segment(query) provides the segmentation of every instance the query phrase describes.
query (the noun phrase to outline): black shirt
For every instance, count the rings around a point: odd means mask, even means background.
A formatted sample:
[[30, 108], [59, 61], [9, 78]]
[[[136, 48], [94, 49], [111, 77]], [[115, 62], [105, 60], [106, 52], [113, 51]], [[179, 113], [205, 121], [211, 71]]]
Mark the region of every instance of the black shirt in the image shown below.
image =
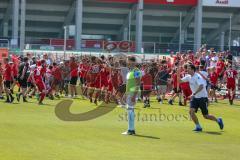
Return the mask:
[[24, 70], [24, 68], [26, 68], [25, 75], [24, 73], [24, 78], [22, 79], [27, 79], [29, 75], [29, 71], [28, 73], [29, 67], [29, 63], [22, 62], [19, 67], [19, 71], [18, 74], [20, 79]]
[[167, 81], [170, 76], [167, 70], [163, 70], [159, 72], [158, 73], [156, 77], [156, 83], [159, 85], [167, 85]]

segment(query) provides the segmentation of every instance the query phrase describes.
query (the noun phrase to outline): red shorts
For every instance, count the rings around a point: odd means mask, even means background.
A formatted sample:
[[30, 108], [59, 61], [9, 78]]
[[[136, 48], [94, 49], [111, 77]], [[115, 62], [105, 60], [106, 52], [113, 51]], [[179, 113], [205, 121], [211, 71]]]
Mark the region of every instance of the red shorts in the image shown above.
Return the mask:
[[43, 90], [46, 90], [45, 84], [42, 82], [37, 82], [36, 84], [38, 88], [38, 89], [41, 93]]
[[108, 82], [106, 81], [107, 82], [102, 81], [100, 85], [100, 88], [104, 88], [103, 87], [107, 88], [108, 86]]
[[95, 83], [91, 83], [90, 82], [89, 87], [94, 88], [100, 88], [101, 87], [99, 82], [93, 82]]
[[146, 91], [151, 91], [152, 89], [151, 85], [150, 87], [144, 87], [143, 90]]
[[185, 98], [186, 96], [186, 98], [192, 95], [192, 93], [191, 89], [183, 89], [182, 91]]
[[234, 84], [227, 84], [227, 89], [232, 90], [236, 90], [236, 85]]
[[109, 92], [113, 92], [113, 86], [110, 82], [108, 85], [108, 90]]
[[143, 90], [150, 91], [148, 90], [152, 90], [152, 85], [146, 84], [141, 85], [143, 86]]

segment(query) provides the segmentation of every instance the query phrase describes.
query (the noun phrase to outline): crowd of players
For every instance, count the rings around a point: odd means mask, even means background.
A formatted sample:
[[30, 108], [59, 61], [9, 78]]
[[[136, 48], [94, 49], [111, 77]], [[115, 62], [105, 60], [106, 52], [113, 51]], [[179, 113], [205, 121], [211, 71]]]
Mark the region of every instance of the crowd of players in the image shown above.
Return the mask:
[[[14, 100], [26, 102], [35, 95], [38, 100], [38, 104], [42, 104], [46, 96], [51, 99], [60, 98], [63, 96], [71, 98], [78, 96], [77, 89], [77, 85], [81, 85], [81, 96], [88, 99], [92, 103], [98, 104], [99, 100], [108, 103], [112, 102], [124, 106], [125, 104], [125, 96], [127, 76], [129, 71], [128, 65], [125, 59], [104, 56], [98, 57], [92, 56], [70, 57], [70, 59], [59, 62], [50, 61], [46, 54], [41, 58], [28, 55], [25, 57], [19, 57], [5, 58], [0, 64], [0, 99], [5, 99], [6, 103], [13, 103]], [[142, 100], [145, 108], [150, 106], [150, 96], [155, 95], [160, 104], [166, 103], [166, 94], [171, 93], [167, 101], [171, 106], [177, 96], [180, 106], [186, 105], [192, 93], [188, 82], [180, 83], [178, 75], [179, 71], [181, 78], [188, 74], [188, 65], [191, 64], [195, 65], [199, 74], [206, 80], [206, 86], [209, 93], [209, 103], [217, 103], [217, 96], [215, 91], [223, 88], [226, 83], [228, 101], [232, 106], [236, 91], [236, 82], [238, 73], [233, 68], [232, 62], [233, 58], [229, 52], [220, 52], [216, 53], [213, 49], [211, 50], [203, 49], [196, 53], [190, 51], [183, 53], [171, 53], [170, 56], [139, 63], [137, 67], [141, 72], [141, 90], [138, 99]]]

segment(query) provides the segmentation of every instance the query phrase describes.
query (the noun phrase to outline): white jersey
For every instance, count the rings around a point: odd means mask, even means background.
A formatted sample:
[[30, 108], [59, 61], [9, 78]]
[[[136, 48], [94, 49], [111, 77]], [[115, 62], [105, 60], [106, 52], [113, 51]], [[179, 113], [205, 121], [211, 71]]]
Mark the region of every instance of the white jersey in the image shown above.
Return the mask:
[[210, 67], [215, 67], [216, 69], [217, 65], [218, 57], [216, 56], [211, 58]]
[[197, 73], [196, 72], [193, 76], [189, 75], [186, 76], [181, 79], [184, 82], [189, 82], [192, 93], [195, 93], [201, 84], [202, 85], [204, 86], [202, 90], [195, 95], [195, 98], [207, 98], [208, 96], [208, 94], [206, 88], [206, 83], [204, 79], [203, 80], [202, 76]]
[[201, 74], [203, 79], [205, 82], [205, 86], [207, 86], [207, 82], [208, 74], [206, 71], [200, 71]]

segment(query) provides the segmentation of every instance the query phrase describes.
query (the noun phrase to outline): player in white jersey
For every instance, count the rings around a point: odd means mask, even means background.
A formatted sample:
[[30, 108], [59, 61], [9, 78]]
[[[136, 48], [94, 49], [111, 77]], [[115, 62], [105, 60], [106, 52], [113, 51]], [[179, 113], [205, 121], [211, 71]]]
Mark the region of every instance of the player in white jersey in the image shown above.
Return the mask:
[[[202, 76], [197, 73], [196, 72], [196, 67], [192, 64], [191, 63], [188, 67], [188, 71], [189, 75], [186, 76], [181, 79], [181, 82], [189, 82], [192, 93], [191, 97], [190, 106], [190, 112], [189, 112], [192, 119], [196, 126], [197, 127], [193, 130], [199, 132], [203, 131], [202, 130], [202, 128], [195, 113], [199, 110], [197, 109], [200, 108], [203, 116], [206, 119], [211, 120], [217, 122], [221, 130], [225, 127], [224, 126], [222, 118], [218, 118], [218, 119], [214, 116], [209, 114], [208, 109], [208, 94], [206, 88], [206, 83]], [[178, 76], [180, 80], [180, 72], [178, 72]]]

